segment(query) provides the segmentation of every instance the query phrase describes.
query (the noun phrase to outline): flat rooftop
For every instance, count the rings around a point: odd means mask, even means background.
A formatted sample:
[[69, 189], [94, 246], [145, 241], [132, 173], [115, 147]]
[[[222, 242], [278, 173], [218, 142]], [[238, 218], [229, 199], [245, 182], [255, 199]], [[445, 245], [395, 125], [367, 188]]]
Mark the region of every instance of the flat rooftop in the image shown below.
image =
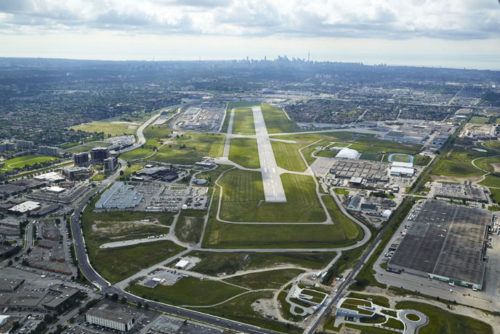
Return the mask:
[[486, 210], [450, 204], [434, 200], [427, 200], [413, 220], [403, 240], [388, 264], [390, 266], [397, 266], [465, 282], [478, 284], [482, 285], [485, 271], [485, 263], [483, 259], [484, 244], [487, 237], [487, 229], [491, 222], [492, 214]]

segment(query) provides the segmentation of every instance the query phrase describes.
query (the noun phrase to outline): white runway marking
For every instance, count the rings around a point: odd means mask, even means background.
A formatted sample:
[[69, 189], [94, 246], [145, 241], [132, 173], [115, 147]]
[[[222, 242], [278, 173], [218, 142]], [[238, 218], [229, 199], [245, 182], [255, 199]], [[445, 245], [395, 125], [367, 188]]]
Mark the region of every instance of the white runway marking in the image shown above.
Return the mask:
[[286, 197], [274, 155], [262, 112], [261, 107], [257, 106], [258, 107], [252, 107], [255, 129], [262, 175], [264, 192], [266, 202], [286, 202]]

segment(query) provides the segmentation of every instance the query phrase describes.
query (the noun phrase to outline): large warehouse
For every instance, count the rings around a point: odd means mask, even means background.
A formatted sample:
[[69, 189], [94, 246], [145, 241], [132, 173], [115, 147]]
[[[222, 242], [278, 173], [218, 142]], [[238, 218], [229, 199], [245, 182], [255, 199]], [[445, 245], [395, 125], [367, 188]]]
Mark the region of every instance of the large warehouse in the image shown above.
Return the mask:
[[405, 223], [410, 226], [403, 240], [388, 263], [388, 270], [396, 272], [404, 271], [413, 274], [437, 279], [480, 290], [483, 285], [485, 270], [484, 258], [488, 231], [488, 227], [492, 220], [491, 212], [481, 209], [451, 204], [435, 200], [427, 200], [417, 214], [413, 218], [413, 213], [409, 214]]

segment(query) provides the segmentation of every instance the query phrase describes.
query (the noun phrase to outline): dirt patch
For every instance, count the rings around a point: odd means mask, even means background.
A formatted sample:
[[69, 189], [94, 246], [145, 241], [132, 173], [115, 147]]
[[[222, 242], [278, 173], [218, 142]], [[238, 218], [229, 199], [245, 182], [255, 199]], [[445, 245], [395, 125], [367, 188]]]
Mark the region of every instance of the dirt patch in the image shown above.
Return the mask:
[[103, 236], [107, 236], [123, 234], [132, 231], [134, 231], [141, 228], [141, 227], [152, 226], [163, 228], [168, 231], [169, 227], [161, 224], [158, 220], [154, 219], [155, 220], [148, 220], [126, 221], [95, 221], [92, 225], [92, 232], [98, 233]]
[[257, 300], [253, 303], [251, 305], [252, 309], [260, 314], [265, 317], [279, 318], [279, 311], [275, 304], [273, 299], [271, 298], [263, 298]]
[[490, 163], [490, 164], [494, 169], [494, 171], [495, 173], [500, 172], [500, 163]]

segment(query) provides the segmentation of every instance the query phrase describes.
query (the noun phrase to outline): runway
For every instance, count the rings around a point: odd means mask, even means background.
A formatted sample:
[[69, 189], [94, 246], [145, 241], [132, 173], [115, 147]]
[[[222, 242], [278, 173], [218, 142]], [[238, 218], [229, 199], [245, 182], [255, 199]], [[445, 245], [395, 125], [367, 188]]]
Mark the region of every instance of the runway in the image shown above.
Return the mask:
[[255, 107], [252, 107], [258, 150], [261, 168], [265, 198], [266, 202], [286, 202], [286, 198], [284, 189], [281, 180], [278, 168], [265, 123], [260, 105]]

